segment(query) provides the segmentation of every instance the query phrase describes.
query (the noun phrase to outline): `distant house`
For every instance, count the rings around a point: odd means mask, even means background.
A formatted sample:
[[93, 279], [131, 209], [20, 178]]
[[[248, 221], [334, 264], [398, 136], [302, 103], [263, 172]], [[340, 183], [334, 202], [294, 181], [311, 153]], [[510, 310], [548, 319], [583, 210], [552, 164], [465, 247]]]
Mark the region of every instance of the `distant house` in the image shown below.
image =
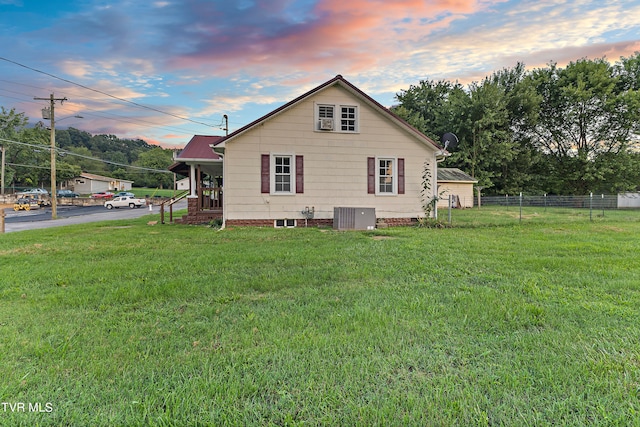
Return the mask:
[[466, 208], [474, 206], [474, 198], [473, 187], [478, 181], [458, 168], [438, 168], [437, 173], [437, 179], [439, 200], [437, 204], [438, 208], [447, 208], [449, 205], [449, 195], [453, 196], [453, 207]]
[[[422, 208], [422, 178], [425, 167], [429, 168], [431, 177], [436, 177], [437, 163], [447, 154], [439, 145], [374, 100], [339, 75], [225, 137], [207, 136], [194, 136], [169, 169], [190, 177], [191, 194], [188, 200], [188, 215], [184, 221], [194, 223], [222, 217], [225, 225], [288, 226], [315, 225], [331, 225], [338, 208], [365, 208], [368, 214], [375, 208], [375, 218], [391, 225], [411, 223], [424, 214]], [[430, 190], [436, 195], [435, 181]], [[202, 183], [206, 175], [210, 183]]]
[[181, 180], [176, 181], [175, 188], [175, 190], [181, 191], [188, 190], [189, 188], [190, 180], [187, 176], [187, 178], [179, 179]]
[[87, 173], [81, 173], [79, 176], [68, 181], [66, 187], [80, 194], [88, 194], [97, 192], [112, 191], [126, 191], [131, 189], [133, 181], [126, 180], [110, 177]]

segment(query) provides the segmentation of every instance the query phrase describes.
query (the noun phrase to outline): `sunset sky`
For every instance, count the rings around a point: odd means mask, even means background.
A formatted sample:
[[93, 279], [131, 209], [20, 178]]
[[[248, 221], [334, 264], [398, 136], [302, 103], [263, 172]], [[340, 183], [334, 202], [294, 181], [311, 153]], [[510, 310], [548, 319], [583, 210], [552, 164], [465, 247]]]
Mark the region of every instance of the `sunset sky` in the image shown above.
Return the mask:
[[[33, 97], [68, 97], [67, 103], [55, 105], [58, 127], [72, 126], [94, 134], [113, 134], [121, 138], [138, 138], [167, 147], [182, 146], [195, 134], [223, 135], [223, 115], [227, 113], [231, 132], [339, 74], [387, 107], [395, 104], [395, 94], [424, 79], [457, 81], [466, 84], [522, 61], [528, 68], [543, 67], [552, 60], [561, 65], [582, 58], [605, 58], [613, 63], [640, 50], [640, 0], [322, 0], [186, 0], [182, 1], [86, 0], [43, 1], [25, 0], [0, 0], [0, 106], [26, 113], [34, 123], [47, 103]], [[79, 113], [84, 119], [72, 118]]]

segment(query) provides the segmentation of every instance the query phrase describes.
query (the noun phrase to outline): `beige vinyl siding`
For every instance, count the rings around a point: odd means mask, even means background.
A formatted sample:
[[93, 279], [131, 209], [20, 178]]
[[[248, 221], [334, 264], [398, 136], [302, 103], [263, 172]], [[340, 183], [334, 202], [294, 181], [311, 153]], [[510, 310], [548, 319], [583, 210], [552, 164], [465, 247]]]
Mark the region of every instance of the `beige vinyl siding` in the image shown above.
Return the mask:
[[[420, 192], [424, 161], [430, 158], [431, 174], [435, 178], [434, 147], [427, 146], [397, 125], [386, 115], [382, 115], [341, 88], [333, 86], [256, 126], [227, 144], [224, 161], [225, 175], [225, 219], [257, 219], [302, 218], [301, 212], [306, 206], [315, 207], [316, 218], [333, 218], [333, 207], [343, 206], [360, 207], [375, 207], [377, 217], [417, 217], [422, 215]], [[287, 195], [261, 194], [261, 154], [304, 155], [304, 193]], [[405, 158], [405, 194], [389, 196], [378, 196], [367, 193], [367, 157]], [[315, 131], [315, 103], [338, 105], [356, 105], [358, 109], [358, 132], [343, 133], [337, 132]], [[339, 114], [337, 114], [337, 126], [339, 130]]]
[[473, 207], [474, 200], [473, 187], [474, 183], [464, 183], [444, 182], [440, 182], [439, 188], [440, 198], [438, 202], [438, 208], [448, 208], [449, 202], [449, 195], [455, 195], [459, 197], [460, 205], [465, 208]]

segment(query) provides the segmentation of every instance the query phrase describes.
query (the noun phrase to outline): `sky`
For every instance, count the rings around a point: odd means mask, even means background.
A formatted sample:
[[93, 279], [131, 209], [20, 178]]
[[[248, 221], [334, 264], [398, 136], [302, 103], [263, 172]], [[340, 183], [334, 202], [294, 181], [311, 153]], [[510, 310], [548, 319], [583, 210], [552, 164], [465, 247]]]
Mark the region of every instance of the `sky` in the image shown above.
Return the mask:
[[552, 61], [562, 66], [582, 58], [606, 58], [611, 64], [640, 50], [640, 0], [178, 0], [49, 0], [0, 0], [0, 106], [25, 113], [34, 123], [41, 119], [41, 110], [50, 102], [33, 98], [68, 98], [55, 104], [56, 128], [73, 127], [94, 134], [110, 134], [122, 138], [139, 139], [168, 148], [182, 148], [193, 135], [225, 135], [224, 115], [228, 116], [229, 133], [247, 124], [339, 74], [387, 108], [397, 103], [394, 95], [424, 80], [445, 80], [466, 85], [522, 61], [528, 69], [544, 67]]

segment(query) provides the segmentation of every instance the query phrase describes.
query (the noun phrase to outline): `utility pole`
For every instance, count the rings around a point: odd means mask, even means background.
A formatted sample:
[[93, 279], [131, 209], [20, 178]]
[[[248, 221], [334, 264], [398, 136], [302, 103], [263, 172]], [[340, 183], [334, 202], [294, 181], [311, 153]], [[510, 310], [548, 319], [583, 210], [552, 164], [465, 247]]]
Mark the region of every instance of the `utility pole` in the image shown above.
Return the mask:
[[4, 195], [5, 193], [5, 147], [4, 145], [0, 147], [1, 153], [1, 157], [0, 176], [0, 195]]
[[68, 99], [66, 98], [54, 98], [54, 94], [52, 93], [49, 98], [34, 98], [34, 100], [50, 100], [50, 107], [42, 110], [43, 119], [50, 119], [50, 132], [51, 154], [51, 197], [52, 219], [57, 219], [57, 214], [56, 173], [56, 164], [55, 166], [56, 159], [55, 132], [54, 106], [56, 101], [60, 101], [62, 103]]

